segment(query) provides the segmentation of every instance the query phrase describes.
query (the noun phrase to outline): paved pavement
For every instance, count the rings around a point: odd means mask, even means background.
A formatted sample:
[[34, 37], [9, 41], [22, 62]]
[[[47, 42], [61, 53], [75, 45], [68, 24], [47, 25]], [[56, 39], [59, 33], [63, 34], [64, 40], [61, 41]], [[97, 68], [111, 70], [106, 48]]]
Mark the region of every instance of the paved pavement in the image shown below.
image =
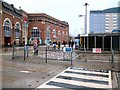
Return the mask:
[[[2, 53], [2, 88], [36, 88], [52, 78], [60, 73], [67, 68], [71, 66], [71, 62], [69, 61], [51, 60], [46, 63], [45, 62], [44, 60], [36, 58], [37, 57], [31, 58], [26, 58], [25, 62], [23, 59], [24, 58], [18, 58], [12, 59], [11, 52], [11, 51], [7, 52]], [[73, 67], [86, 68], [100, 69], [107, 70], [113, 69], [114, 70], [118, 70], [118, 63], [116, 63], [114, 64], [114, 68], [112, 68], [113, 65], [109, 62], [100, 62], [100, 59], [98, 63], [98, 61], [92, 61], [88, 60], [86, 63], [84, 60], [74, 60], [72, 65]], [[113, 73], [112, 80], [113, 82], [114, 80], [113, 87], [115, 88], [119, 87], [118, 86], [116, 82], [116, 73]]]

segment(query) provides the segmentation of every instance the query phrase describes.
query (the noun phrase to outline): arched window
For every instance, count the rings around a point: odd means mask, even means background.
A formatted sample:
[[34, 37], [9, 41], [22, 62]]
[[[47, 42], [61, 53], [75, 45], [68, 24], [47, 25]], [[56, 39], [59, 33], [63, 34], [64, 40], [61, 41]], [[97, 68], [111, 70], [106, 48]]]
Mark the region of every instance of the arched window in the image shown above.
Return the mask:
[[7, 37], [11, 37], [11, 24], [9, 20], [7, 20], [9, 19], [5, 20], [4, 25], [4, 36]]
[[15, 26], [15, 36], [16, 38], [20, 38], [20, 24], [18, 22]]

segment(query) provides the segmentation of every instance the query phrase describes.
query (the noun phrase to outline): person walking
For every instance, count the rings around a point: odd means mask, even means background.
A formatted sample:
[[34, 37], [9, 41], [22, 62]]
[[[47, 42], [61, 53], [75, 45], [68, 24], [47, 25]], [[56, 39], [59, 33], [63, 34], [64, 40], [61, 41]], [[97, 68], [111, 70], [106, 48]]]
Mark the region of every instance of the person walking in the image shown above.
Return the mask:
[[66, 45], [66, 41], [64, 39], [63, 44], [65, 48]]
[[71, 39], [71, 46], [73, 50], [74, 43], [73, 39], [72, 41]]
[[58, 48], [60, 51], [60, 41], [58, 41]]
[[54, 41], [53, 44], [53, 49], [56, 50], [56, 41]]
[[34, 43], [33, 47], [34, 51], [34, 55], [38, 55], [38, 44], [36, 43]]
[[71, 41], [69, 39], [68, 45], [69, 43], [69, 47], [71, 47]]

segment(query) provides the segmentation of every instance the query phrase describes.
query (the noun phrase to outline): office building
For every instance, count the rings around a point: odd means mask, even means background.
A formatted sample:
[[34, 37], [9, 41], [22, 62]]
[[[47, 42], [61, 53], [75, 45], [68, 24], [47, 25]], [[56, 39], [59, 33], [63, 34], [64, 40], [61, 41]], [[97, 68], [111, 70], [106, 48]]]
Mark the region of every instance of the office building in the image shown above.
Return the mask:
[[90, 33], [107, 33], [105, 32], [110, 33], [114, 30], [120, 30], [118, 28], [120, 21], [119, 22], [120, 18], [117, 16], [119, 16], [120, 10], [119, 11], [120, 7], [112, 7], [114, 8], [110, 8], [102, 10], [98, 10], [90, 11]]

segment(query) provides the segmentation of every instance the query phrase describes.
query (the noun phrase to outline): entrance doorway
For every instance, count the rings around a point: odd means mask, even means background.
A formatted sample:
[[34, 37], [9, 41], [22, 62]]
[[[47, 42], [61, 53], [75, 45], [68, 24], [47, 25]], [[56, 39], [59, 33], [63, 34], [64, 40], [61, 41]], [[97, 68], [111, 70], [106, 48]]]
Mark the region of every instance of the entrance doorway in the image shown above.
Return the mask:
[[11, 37], [4, 37], [5, 46], [10, 46], [11, 44]]

